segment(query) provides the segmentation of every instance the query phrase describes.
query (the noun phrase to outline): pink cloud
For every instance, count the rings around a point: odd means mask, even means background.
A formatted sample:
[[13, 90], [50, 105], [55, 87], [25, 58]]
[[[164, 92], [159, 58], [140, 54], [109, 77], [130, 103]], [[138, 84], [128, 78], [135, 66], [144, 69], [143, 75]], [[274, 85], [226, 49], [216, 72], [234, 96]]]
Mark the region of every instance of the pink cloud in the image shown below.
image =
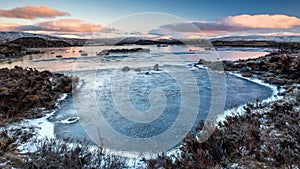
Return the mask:
[[50, 8], [46, 6], [24, 6], [26, 7], [22, 7], [14, 8], [10, 10], [1, 10], [0, 8], [0, 16], [10, 18], [18, 18], [27, 19], [46, 18], [51, 18], [59, 16], [67, 16], [71, 14], [64, 12], [63, 12]]
[[48, 21], [42, 22], [36, 25], [42, 30], [47, 31], [67, 32], [88, 32], [105, 31], [109, 31], [110, 28], [109, 28], [99, 25], [93, 23], [87, 22], [81, 20], [75, 19], [59, 19], [61, 20]]
[[296, 17], [284, 15], [278, 15], [280, 14], [274, 15], [263, 14], [261, 15], [248, 15], [244, 14], [244, 15], [235, 16], [231, 16], [226, 18], [222, 21], [225, 24], [240, 27], [252, 29], [286, 29], [291, 28], [295, 26], [300, 26], [300, 19]]
[[11, 23], [0, 23], [0, 31], [9, 31], [20, 32], [25, 31], [33, 33], [39, 33], [55, 35], [63, 35], [65, 36], [70, 35], [82, 37], [92, 36], [95, 32], [98, 32], [106, 34], [117, 31], [115, 29], [103, 26], [88, 22], [76, 19], [61, 19], [59, 20], [45, 21], [32, 25], [22, 25]]
[[16, 28], [20, 26], [19, 24], [9, 23], [1, 23], [0, 26], [0, 31], [16, 31]]
[[196, 21], [184, 23], [176, 23], [164, 25], [159, 28], [161, 29], [154, 29], [148, 32], [153, 34], [157, 34], [157, 32], [171, 32], [169, 31], [180, 32], [198, 33], [201, 31], [207, 34], [214, 34], [224, 32], [233, 32], [249, 30], [262, 29], [287, 29], [292, 28], [296, 26], [300, 26], [300, 18], [294, 17], [295, 16], [279, 15], [280, 14], [274, 15], [265, 14], [261, 15], [249, 15], [243, 14], [245, 15], [231, 16], [215, 21], [211, 22], [203, 21]]

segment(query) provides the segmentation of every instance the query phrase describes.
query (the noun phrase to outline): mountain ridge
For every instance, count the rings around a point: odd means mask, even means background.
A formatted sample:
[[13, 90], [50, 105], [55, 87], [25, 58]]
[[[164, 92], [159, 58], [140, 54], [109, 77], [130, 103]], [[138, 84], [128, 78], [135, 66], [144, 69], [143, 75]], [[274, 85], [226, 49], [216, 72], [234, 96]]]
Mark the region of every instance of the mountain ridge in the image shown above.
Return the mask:
[[[196, 45], [200, 43], [213, 44], [217, 42], [221, 45], [220, 41], [229, 43], [231, 42], [233, 43], [239, 41], [249, 44], [250, 41], [259, 41], [280, 43], [283, 42], [300, 42], [300, 36], [263, 36], [259, 35], [243, 36], [230, 36], [217, 38], [205, 39], [154, 39], [143, 37], [133, 36], [135, 37], [124, 37], [104, 38], [90, 39], [68, 38], [54, 36], [42, 34], [37, 34], [22, 32], [0, 32], [0, 44], [7, 44], [12, 43], [16, 41], [22, 41], [22, 39], [38, 39], [43, 39], [47, 42], [55, 43], [56, 42], [62, 44], [62, 43], [69, 44], [69, 46], [73, 46], [96, 45], [125, 45], [129, 44], [144, 45], [149, 45], [168, 44], [172, 45], [177, 44], [194, 44]], [[56, 46], [55, 44], [50, 46]], [[65, 44], [61, 46], [66, 46]], [[39, 47], [38, 45], [35, 46]]]

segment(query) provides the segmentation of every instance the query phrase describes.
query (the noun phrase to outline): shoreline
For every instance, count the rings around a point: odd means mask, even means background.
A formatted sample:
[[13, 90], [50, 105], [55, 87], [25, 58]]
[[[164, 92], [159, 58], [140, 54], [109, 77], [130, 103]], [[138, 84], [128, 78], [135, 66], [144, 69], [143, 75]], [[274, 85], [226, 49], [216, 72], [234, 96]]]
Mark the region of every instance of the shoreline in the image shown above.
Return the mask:
[[[268, 83], [264, 82], [264, 81], [254, 77], [248, 78], [250, 77], [245, 77], [239, 72], [225, 72], [231, 75], [242, 79], [245, 80], [270, 88], [273, 92], [271, 96], [263, 100], [260, 100], [261, 104], [269, 104], [280, 100], [284, 97], [282, 96], [278, 96], [279, 93], [284, 91], [279, 91], [275, 85]], [[252, 102], [246, 103], [236, 107], [229, 109], [223, 111], [222, 115], [219, 115], [216, 120], [217, 123], [224, 123], [225, 120], [226, 122], [226, 117], [229, 117], [237, 115], [242, 116], [245, 112], [244, 107], [248, 105], [246, 104], [253, 104], [256, 102], [254, 101]], [[169, 157], [175, 156], [181, 153], [180, 149], [182, 145], [179, 146], [166, 152], [167, 156], [171, 156]], [[209, 69], [209, 68], [204, 66], [202, 67], [198, 65], [196, 67], [199, 69]]]
[[[276, 86], [265, 82], [257, 78], [253, 77], [251, 78], [247, 77], [243, 77], [241, 73], [235, 72], [226, 72], [229, 74], [242, 79], [245, 80], [270, 88], [273, 92], [271, 96], [263, 100], [260, 100], [258, 101], [262, 103], [260, 104], [266, 104], [274, 102], [279, 100], [283, 98], [282, 96], [278, 96], [279, 93], [285, 91], [279, 91]], [[226, 121], [226, 117], [235, 115], [232, 113], [236, 113], [241, 115], [245, 112], [244, 107], [248, 105], [246, 104], [253, 104], [256, 102], [254, 101], [252, 102], [246, 103], [236, 107], [226, 110], [223, 111], [223, 114], [218, 117], [216, 121], [219, 122], [224, 122], [225, 119]]]

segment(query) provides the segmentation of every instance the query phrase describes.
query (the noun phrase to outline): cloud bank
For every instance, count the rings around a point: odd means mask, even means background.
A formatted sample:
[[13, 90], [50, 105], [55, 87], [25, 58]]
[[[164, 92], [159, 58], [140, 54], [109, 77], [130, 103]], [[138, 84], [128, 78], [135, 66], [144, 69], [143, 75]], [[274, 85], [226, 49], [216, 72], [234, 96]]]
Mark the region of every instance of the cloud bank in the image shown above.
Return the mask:
[[212, 34], [220, 32], [232, 32], [252, 30], [259, 29], [287, 29], [295, 27], [300, 25], [300, 18], [292, 16], [282, 15], [279, 14], [275, 15], [264, 14], [258, 15], [251, 15], [243, 14], [245, 15], [231, 16], [213, 22], [201, 21], [196, 21], [184, 23], [176, 23], [164, 25], [157, 29], [150, 30], [149, 33], [154, 34], [160, 34], [160, 32], [171, 32], [169, 31], [179, 32], [194, 33], [202, 31], [204, 33]]
[[8, 31], [16, 31], [16, 28], [20, 26], [19, 24], [9, 23], [1, 23], [0, 26], [0, 31], [5, 31], [3, 32]]
[[62, 12], [48, 7], [46, 6], [25, 6], [27, 7], [22, 7], [14, 8], [10, 10], [4, 10], [0, 9], [0, 15], [1, 17], [14, 18], [28, 19], [47, 18], [53, 18], [59, 16], [69, 16], [70, 14], [66, 12]]
[[40, 22], [34, 25], [22, 25], [10, 23], [2, 23], [0, 26], [0, 30], [5, 31], [45, 31], [66, 32], [92, 32], [101, 31], [108, 32], [114, 30], [114, 29], [106, 27], [92, 23], [76, 19], [59, 19], [61, 20], [46, 21]]
[[248, 15], [244, 14], [244, 15], [235, 16], [231, 16], [224, 19], [222, 22], [228, 25], [230, 25], [244, 28], [245, 29], [286, 29], [291, 28], [295, 26], [300, 26], [300, 19], [296, 17], [284, 15], [278, 15], [280, 14], [274, 15], [266, 15], [268, 14], [260, 15]]
[[47, 31], [67, 32], [92, 32], [108, 30], [110, 28], [103, 27], [103, 26], [88, 22], [76, 19], [59, 19], [61, 20], [47, 21], [41, 22], [37, 24], [37, 28], [38, 26], [40, 30]]
[[36, 31], [40, 32], [61, 35], [59, 34], [67, 35], [71, 35], [84, 36], [91, 35], [96, 32], [102, 32], [107, 33], [115, 31], [115, 29], [107, 27], [84, 21], [77, 19], [60, 19], [58, 20], [44, 21], [37, 23], [33, 25], [22, 25], [10, 23], [1, 23], [0, 27], [0, 31], [11, 31], [20, 32], [25, 31], [29, 32], [32, 31]]
[[[273, 34], [285, 32], [287, 34], [300, 33], [300, 18], [278, 14], [274, 15], [266, 14], [254, 15], [242, 14], [244, 15], [231, 16], [210, 22], [206, 21], [193, 21], [182, 23], [176, 23], [163, 25], [157, 28], [154, 28], [147, 33], [137, 32], [133, 31], [130, 35], [141, 36], [152, 36], [156, 37], [167, 36], [171, 36], [176, 38], [189, 37], [199, 37], [208, 36], [212, 37], [229, 35], [264, 34], [266, 33]], [[101, 36], [107, 35], [112, 36], [112, 35], [121, 36], [120, 31], [97, 24], [76, 19], [68, 19], [48, 20], [42, 19], [44, 20], [33, 24], [26, 25], [22, 25], [14, 23], [0, 23], [0, 31], [22, 31], [46, 33], [46, 34], [67, 35], [89, 36], [96, 32], [99, 32]], [[9, 10], [0, 10], [0, 16], [16, 18], [30, 19], [41, 18], [47, 18], [70, 15], [66, 12], [62, 12], [43, 6], [26, 6], [28, 7], [16, 8]]]

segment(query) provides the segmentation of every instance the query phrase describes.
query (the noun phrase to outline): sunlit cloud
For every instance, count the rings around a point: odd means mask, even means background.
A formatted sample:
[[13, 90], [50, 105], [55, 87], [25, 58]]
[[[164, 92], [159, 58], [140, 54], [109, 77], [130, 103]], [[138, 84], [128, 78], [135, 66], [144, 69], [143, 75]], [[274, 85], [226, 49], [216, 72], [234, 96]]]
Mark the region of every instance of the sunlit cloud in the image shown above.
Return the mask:
[[65, 35], [69, 35], [67, 34], [73, 35], [73, 34], [78, 36], [82, 35], [84, 36], [88, 35], [92, 35], [93, 33], [98, 31], [99, 32], [108, 33], [115, 30], [112, 28], [110, 28], [99, 25], [92, 23], [76, 19], [61, 19], [59, 20], [45, 21], [32, 25], [21, 25], [9, 23], [1, 23], [0, 26], [0, 30], [3, 31], [16, 31], [37, 32], [42, 32], [48, 34]]
[[0, 15], [1, 17], [14, 18], [30, 19], [43, 18], [53, 18], [59, 16], [66, 16], [70, 15], [70, 14], [66, 12], [62, 12], [55, 9], [50, 8], [46, 6], [26, 6], [24, 7], [20, 7], [7, 10], [0, 9]]
[[222, 22], [228, 25], [230, 25], [240, 27], [247, 29], [286, 29], [291, 28], [295, 26], [300, 26], [300, 18], [284, 15], [278, 15], [280, 14], [274, 15], [265, 14], [263, 15], [248, 15], [244, 14], [244, 15], [235, 16], [231, 16], [224, 19]]
[[0, 26], [0, 31], [5, 31], [3, 32], [8, 31], [19, 31], [17, 29], [20, 25], [19, 24], [9, 23], [1, 23]]
[[177, 23], [166, 25], [161, 26], [161, 28], [168, 30], [170, 30], [180, 32], [197, 32], [201, 31], [205, 32], [220, 31], [229, 31], [229, 32], [242, 30], [243, 28], [239, 26], [230, 25], [219, 21], [215, 22], [210, 22], [200, 21], [196, 21], [198, 22], [181, 23]]
[[47, 21], [41, 22], [38, 24], [37, 25], [41, 30], [48, 31], [67, 32], [88, 32], [105, 31], [109, 31], [112, 29], [104, 27], [103, 26], [88, 22], [76, 19], [59, 19], [61, 20]]
[[185, 32], [186, 33], [196, 33], [200, 34], [203, 33], [207, 35], [211, 35], [224, 34], [235, 32], [255, 30], [259, 30], [264, 29], [273, 31], [292, 28], [300, 25], [300, 18], [294, 17], [295, 16], [279, 15], [280, 14], [274, 15], [265, 14], [263, 15], [249, 15], [243, 14], [245, 15], [231, 16], [213, 22], [201, 21], [196, 21], [184, 23], [175, 23], [171, 24], [163, 25], [158, 29], [153, 29], [149, 31], [150, 34], [159, 35], [166, 35], [165, 33], [169, 34], [172, 32], [181, 33]]
[[61, 20], [44, 21], [31, 25], [22, 25], [10, 23], [0, 23], [0, 31], [26, 32], [30, 33], [34, 33], [52, 35], [63, 37], [89, 38], [94, 37], [94, 34], [97, 33], [103, 35], [100, 37], [110, 36], [116, 32], [118, 32], [118, 30], [93, 23], [80, 20], [76, 19], [59, 19]]

